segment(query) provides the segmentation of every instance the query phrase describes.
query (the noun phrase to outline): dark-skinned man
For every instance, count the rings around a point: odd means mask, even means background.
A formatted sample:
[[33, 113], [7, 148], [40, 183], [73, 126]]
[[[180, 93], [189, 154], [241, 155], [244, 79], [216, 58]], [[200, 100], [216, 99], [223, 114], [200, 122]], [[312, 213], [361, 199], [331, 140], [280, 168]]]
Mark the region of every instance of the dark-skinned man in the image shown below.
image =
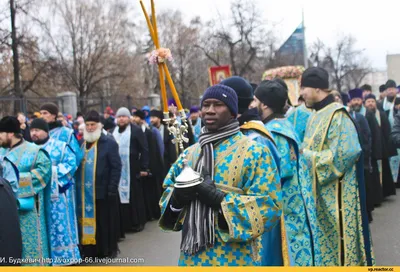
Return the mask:
[[[279, 221], [281, 214], [281, 193], [278, 170], [271, 154], [267, 148], [250, 140], [240, 132], [239, 123], [236, 119], [238, 112], [238, 99], [234, 90], [227, 86], [221, 85], [216, 85], [206, 89], [201, 102], [201, 115], [205, 125], [199, 138], [199, 143], [186, 149], [171, 168], [164, 182], [165, 190], [160, 202], [162, 209], [162, 215], [160, 221], [161, 228], [165, 230], [182, 231], [181, 254], [178, 265], [187, 266], [209, 265], [214, 266], [228, 266], [261, 265], [260, 251], [262, 234], [272, 229]], [[184, 161], [205, 179], [199, 184], [190, 187], [182, 188], [175, 181], [188, 177], [185, 173], [194, 171], [184, 167]]]

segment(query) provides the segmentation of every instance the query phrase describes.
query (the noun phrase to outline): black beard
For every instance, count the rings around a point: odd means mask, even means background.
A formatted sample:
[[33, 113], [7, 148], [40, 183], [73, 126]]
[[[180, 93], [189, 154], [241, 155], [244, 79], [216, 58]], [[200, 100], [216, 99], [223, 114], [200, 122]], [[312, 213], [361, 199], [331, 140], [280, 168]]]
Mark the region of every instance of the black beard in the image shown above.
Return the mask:
[[393, 102], [396, 96], [392, 97], [387, 96], [387, 100], [390, 102]]
[[33, 142], [38, 145], [42, 145], [46, 143], [49, 139], [49, 135], [47, 138], [40, 140], [42, 139], [39, 139], [35, 141]]
[[367, 108], [367, 111], [375, 114], [376, 112], [376, 108]]
[[352, 108], [351, 109], [356, 112], [360, 112], [362, 107], [361, 105], [354, 105], [350, 107]]

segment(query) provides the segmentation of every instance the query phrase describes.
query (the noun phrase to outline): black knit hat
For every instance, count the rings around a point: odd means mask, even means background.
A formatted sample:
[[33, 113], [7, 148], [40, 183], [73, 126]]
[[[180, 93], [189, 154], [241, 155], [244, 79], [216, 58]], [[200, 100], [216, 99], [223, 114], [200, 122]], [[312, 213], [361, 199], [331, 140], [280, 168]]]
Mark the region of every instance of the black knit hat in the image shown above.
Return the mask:
[[283, 85], [278, 81], [272, 80], [270, 81], [263, 81], [257, 88], [255, 92], [255, 96], [264, 104], [270, 108], [275, 112], [281, 112], [285, 106], [288, 99], [288, 92], [284, 85]]
[[150, 117], [156, 117], [160, 119], [161, 120], [163, 120], [163, 112], [162, 112], [158, 110], [151, 110], [150, 113]]
[[132, 114], [134, 115], [132, 116], [136, 116], [143, 120], [144, 120], [146, 116], [144, 111], [140, 110], [138, 110]]
[[383, 85], [380, 85], [379, 90], [380, 93], [384, 92], [386, 89], [386, 88], [385, 84], [381, 84]]
[[39, 129], [45, 131], [47, 134], [49, 131], [49, 127], [46, 121], [41, 118], [37, 118], [33, 120], [30, 126], [30, 129]]
[[322, 89], [322, 90], [329, 89], [329, 75], [327, 71], [321, 68], [317, 67], [311, 67], [304, 71], [302, 75], [301, 82], [301, 87], [306, 87]]
[[368, 100], [369, 99], [374, 99], [376, 102], [376, 98], [375, 95], [371, 94], [369, 94], [364, 98], [364, 102]]
[[389, 79], [386, 83], [385, 85], [386, 89], [391, 88], [397, 88], [396, 82], [393, 80]]
[[234, 76], [227, 79], [223, 80], [220, 84], [230, 87], [236, 92], [238, 99], [238, 113], [241, 114], [248, 110], [248, 108], [253, 99], [253, 87], [243, 78], [238, 76]]
[[238, 113], [238, 98], [236, 93], [232, 88], [225, 85], [219, 84], [217, 84], [206, 89], [201, 101], [201, 107], [203, 106], [203, 102], [208, 99], [212, 99], [210, 98], [216, 99], [222, 102], [227, 106], [234, 117], [236, 118]]
[[49, 112], [50, 114], [55, 115], [57, 116], [59, 112], [59, 109], [57, 105], [53, 103], [46, 103], [41, 106], [40, 110], [45, 110]]
[[85, 117], [85, 122], [94, 122], [99, 123], [100, 121], [100, 116], [98, 112], [94, 110], [92, 110], [88, 112]]
[[6, 116], [0, 120], [0, 132], [15, 133], [21, 133], [20, 124], [20, 123], [16, 117], [12, 116]]
[[372, 91], [372, 89], [371, 85], [367, 84], [365, 84], [360, 88], [364, 91]]

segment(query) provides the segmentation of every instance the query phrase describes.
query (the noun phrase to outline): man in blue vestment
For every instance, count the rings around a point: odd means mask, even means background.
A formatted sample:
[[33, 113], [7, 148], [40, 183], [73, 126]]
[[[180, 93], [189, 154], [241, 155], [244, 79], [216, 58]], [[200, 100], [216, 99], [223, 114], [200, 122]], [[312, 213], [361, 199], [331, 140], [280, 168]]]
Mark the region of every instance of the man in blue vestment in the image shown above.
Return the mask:
[[28, 142], [23, 139], [20, 129], [20, 125], [16, 117], [5, 116], [0, 122], [0, 156], [6, 156], [18, 169], [19, 173], [18, 196], [20, 225], [22, 236], [22, 258], [28, 260], [34, 260], [24, 264], [33, 265], [49, 265], [48, 260], [49, 256], [46, 213], [46, 203], [49, 198], [49, 191], [46, 185], [50, 183], [51, 175], [51, 162], [47, 152], [34, 144]]
[[[74, 207], [68, 200], [67, 195], [67, 191], [72, 190], [72, 178], [76, 169], [76, 159], [74, 153], [66, 143], [53, 139], [49, 137], [49, 128], [47, 123], [42, 119], [34, 119], [31, 124], [30, 135], [34, 143], [38, 145], [43, 149], [47, 151], [52, 161], [52, 174], [50, 186], [51, 190], [50, 200], [47, 204], [48, 233], [50, 242], [50, 252], [53, 266], [71, 265], [79, 262], [80, 256], [78, 245], [74, 239], [76, 236], [76, 219]], [[72, 218], [68, 215], [72, 212], [75, 215]]]
[[288, 247], [289, 265], [304, 266], [311, 266], [314, 264], [310, 225], [316, 222], [306, 212], [303, 193], [300, 184], [300, 178], [298, 166], [299, 154], [299, 141], [293, 126], [284, 116], [284, 110], [288, 97], [288, 92], [286, 84], [282, 80], [277, 79], [270, 81], [264, 81], [257, 87], [251, 107], [257, 108], [260, 116], [267, 130], [271, 132], [280, 154], [280, 173], [282, 186], [284, 223], [283, 226]]

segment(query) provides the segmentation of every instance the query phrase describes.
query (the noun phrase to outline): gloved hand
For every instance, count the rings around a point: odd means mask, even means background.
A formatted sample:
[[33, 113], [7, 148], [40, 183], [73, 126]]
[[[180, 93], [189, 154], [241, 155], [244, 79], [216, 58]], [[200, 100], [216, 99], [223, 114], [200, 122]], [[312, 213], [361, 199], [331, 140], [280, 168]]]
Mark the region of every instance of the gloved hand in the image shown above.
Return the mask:
[[202, 203], [214, 209], [218, 209], [220, 208], [220, 204], [224, 198], [225, 197], [225, 193], [217, 189], [214, 182], [208, 172], [203, 168], [202, 173], [204, 180], [203, 182], [195, 187], [196, 188], [199, 199]]
[[171, 198], [171, 206], [177, 209], [180, 209], [187, 205], [189, 205], [192, 201], [196, 199], [196, 185], [195, 187], [181, 188], [174, 188]]

